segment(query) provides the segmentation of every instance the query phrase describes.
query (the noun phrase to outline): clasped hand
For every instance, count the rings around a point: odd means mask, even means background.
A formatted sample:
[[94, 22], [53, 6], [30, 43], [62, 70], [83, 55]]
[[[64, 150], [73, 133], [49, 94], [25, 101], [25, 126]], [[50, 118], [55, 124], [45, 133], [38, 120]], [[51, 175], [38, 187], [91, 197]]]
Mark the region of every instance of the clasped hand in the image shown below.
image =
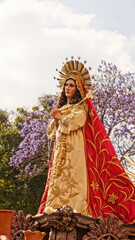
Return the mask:
[[51, 111], [51, 115], [55, 120], [59, 120], [61, 117], [61, 110], [57, 109], [55, 109]]

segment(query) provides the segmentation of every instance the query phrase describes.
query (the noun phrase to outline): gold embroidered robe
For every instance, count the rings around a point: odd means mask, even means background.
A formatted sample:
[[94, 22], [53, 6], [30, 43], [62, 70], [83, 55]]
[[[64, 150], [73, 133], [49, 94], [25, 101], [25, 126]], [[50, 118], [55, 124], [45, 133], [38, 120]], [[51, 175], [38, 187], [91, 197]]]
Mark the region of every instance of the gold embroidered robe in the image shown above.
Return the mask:
[[83, 131], [83, 127], [86, 121], [87, 114], [88, 110], [86, 104], [82, 103], [77, 106], [66, 104], [61, 108], [62, 114], [61, 118], [59, 121], [58, 127], [55, 120], [52, 120], [49, 125], [47, 130], [48, 138], [52, 139], [55, 138], [54, 151], [54, 156], [51, 171], [49, 183], [49, 187], [46, 205], [46, 207], [59, 208], [65, 205], [69, 205], [78, 212], [86, 215], [90, 215], [88, 208], [88, 204], [87, 199], [88, 191], [87, 189], [88, 181], [86, 165], [85, 148], [85, 141]]

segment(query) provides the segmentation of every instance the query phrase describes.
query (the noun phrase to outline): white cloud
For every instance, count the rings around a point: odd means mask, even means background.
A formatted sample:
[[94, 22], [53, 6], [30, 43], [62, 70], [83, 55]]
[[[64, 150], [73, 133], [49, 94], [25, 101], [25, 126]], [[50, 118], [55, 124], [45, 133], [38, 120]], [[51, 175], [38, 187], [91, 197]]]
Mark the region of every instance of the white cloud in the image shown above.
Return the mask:
[[18, 0], [6, 0], [4, 4], [1, 5], [0, 18], [1, 19], [6, 21], [9, 20], [11, 25], [13, 26], [15, 30], [19, 29], [18, 26], [21, 25], [21, 27], [26, 27], [22, 29], [24, 30], [24, 32], [31, 26], [37, 27], [60, 28], [70, 27], [75, 28], [80, 28], [89, 27], [89, 26], [92, 21], [96, 16], [95, 14], [79, 14], [74, 12], [68, 7], [61, 3], [54, 0], [55, 1], [43, 0], [45, 1], [29, 0], [24, 0], [19, 2]]
[[93, 23], [97, 17], [93, 14], [81, 14], [77, 13], [72, 9], [57, 1], [50, 1], [24, 0], [20, 1], [16, 0], [7, 0], [0, 4], [0, 79], [1, 83], [0, 94], [0, 108], [15, 109], [16, 107], [34, 105], [38, 97], [45, 93], [55, 93], [57, 84], [53, 78], [56, 66], [60, 69], [62, 60], [72, 55], [78, 56], [80, 55], [88, 61], [90, 65], [96, 69], [102, 59], [112, 62], [119, 66], [124, 71], [134, 71], [135, 67], [135, 63], [133, 60], [133, 51], [135, 43], [135, 36], [132, 36], [131, 39], [115, 32], [104, 30], [100, 31], [93, 29]]

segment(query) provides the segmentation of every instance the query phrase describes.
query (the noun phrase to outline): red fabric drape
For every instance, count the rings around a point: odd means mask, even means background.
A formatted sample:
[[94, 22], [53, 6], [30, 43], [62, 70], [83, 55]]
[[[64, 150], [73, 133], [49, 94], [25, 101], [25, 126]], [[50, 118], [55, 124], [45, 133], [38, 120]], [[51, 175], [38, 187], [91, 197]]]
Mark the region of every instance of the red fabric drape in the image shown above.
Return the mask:
[[49, 168], [48, 173], [47, 180], [44, 193], [43, 194], [40, 204], [38, 212], [38, 214], [43, 213], [44, 209], [45, 209], [47, 197], [49, 185], [50, 177], [50, 171], [52, 166], [53, 160], [53, 154], [54, 156], [53, 152], [49, 163]]
[[87, 164], [89, 181], [88, 198], [90, 210], [93, 217], [103, 216], [105, 219], [109, 214], [113, 214], [117, 218], [122, 220], [128, 223], [132, 223], [135, 218], [135, 188], [134, 186], [117, 157], [114, 149], [104, 127], [99, 118], [93, 105], [91, 100], [88, 98], [87, 102], [90, 113], [90, 117], [88, 117], [86, 123], [85, 128], [86, 142]]

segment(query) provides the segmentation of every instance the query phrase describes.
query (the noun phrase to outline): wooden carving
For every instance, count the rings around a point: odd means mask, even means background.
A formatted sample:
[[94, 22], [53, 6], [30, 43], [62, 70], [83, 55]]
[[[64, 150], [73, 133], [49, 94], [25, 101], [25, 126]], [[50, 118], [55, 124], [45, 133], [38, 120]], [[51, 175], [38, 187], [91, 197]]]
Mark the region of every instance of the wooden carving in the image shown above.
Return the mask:
[[25, 216], [22, 210], [20, 210], [16, 216], [15, 214], [12, 224], [11, 238], [12, 240], [17, 239], [15, 240], [20, 240], [24, 239], [24, 236], [23, 231], [30, 230], [34, 231], [38, 229], [38, 225], [39, 225], [37, 221], [32, 220], [32, 217], [29, 213], [25, 218]]
[[83, 236], [82, 240], [106, 240], [128, 240], [129, 233], [124, 226], [124, 223], [120, 220], [116, 220], [113, 215], [108, 215], [110, 216], [106, 219], [105, 219], [101, 217], [98, 218], [98, 222], [97, 223], [93, 223], [89, 225], [89, 227], [90, 231], [84, 236]]

